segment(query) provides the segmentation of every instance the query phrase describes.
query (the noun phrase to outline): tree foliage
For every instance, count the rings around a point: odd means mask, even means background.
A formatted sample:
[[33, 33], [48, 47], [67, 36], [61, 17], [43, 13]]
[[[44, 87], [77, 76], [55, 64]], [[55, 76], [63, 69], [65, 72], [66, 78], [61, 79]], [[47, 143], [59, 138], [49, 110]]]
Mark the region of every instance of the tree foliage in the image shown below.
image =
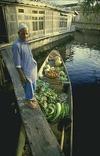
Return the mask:
[[98, 13], [100, 13], [100, 0], [84, 0], [81, 6], [81, 7], [83, 11], [83, 13], [90, 14], [88, 13], [93, 12], [97, 14]]

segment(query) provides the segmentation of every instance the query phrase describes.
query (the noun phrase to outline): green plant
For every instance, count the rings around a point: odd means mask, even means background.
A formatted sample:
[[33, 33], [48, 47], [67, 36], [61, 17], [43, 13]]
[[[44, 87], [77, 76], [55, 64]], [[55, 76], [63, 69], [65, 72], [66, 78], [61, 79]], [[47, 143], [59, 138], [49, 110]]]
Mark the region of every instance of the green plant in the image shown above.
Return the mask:
[[97, 14], [100, 13], [100, 1], [98, 0], [84, 0], [82, 4], [81, 3], [81, 8], [83, 12], [83, 14], [90, 14], [92, 12]]

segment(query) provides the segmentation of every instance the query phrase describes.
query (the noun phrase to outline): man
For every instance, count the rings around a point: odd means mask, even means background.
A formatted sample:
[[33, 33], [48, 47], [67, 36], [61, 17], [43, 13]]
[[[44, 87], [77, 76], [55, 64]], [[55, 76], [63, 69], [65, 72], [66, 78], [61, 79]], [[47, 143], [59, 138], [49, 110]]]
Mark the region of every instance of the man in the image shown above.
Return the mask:
[[27, 25], [26, 25], [23, 23], [19, 25], [18, 30], [18, 34], [19, 38], [13, 43], [12, 49], [14, 62], [20, 77], [20, 79], [24, 88], [25, 94], [25, 98], [26, 104], [27, 104], [33, 108], [35, 107], [37, 103], [35, 97], [34, 98], [34, 93], [36, 89], [37, 72], [37, 64], [33, 57], [33, 56], [30, 49], [27, 41], [28, 35], [28, 29]]

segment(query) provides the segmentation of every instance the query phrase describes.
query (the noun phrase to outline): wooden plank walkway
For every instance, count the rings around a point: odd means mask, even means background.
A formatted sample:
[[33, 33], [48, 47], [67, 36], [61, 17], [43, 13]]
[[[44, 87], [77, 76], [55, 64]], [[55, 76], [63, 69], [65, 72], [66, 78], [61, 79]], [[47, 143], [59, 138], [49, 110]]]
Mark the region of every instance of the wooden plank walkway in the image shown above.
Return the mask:
[[9, 73], [14, 87], [14, 90], [16, 97], [19, 109], [22, 120], [29, 143], [30, 148], [32, 153], [32, 156], [64, 156], [64, 155], [61, 151], [60, 147], [55, 136], [52, 131], [46, 119], [39, 106], [39, 104], [36, 109], [32, 109], [26, 106], [24, 102], [24, 91], [20, 81], [19, 76], [13, 62], [12, 55], [11, 47], [6, 48], [2, 49], [1, 52], [3, 58]]

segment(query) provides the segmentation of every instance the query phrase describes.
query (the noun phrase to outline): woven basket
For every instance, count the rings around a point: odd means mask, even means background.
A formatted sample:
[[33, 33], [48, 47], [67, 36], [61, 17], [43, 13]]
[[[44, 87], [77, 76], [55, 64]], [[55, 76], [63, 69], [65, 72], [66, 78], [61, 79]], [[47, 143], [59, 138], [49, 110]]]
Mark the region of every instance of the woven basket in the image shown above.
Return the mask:
[[45, 81], [49, 83], [51, 87], [59, 92], [61, 92], [63, 88], [63, 83], [57, 78], [53, 78], [55, 79], [51, 78], [45, 77]]

